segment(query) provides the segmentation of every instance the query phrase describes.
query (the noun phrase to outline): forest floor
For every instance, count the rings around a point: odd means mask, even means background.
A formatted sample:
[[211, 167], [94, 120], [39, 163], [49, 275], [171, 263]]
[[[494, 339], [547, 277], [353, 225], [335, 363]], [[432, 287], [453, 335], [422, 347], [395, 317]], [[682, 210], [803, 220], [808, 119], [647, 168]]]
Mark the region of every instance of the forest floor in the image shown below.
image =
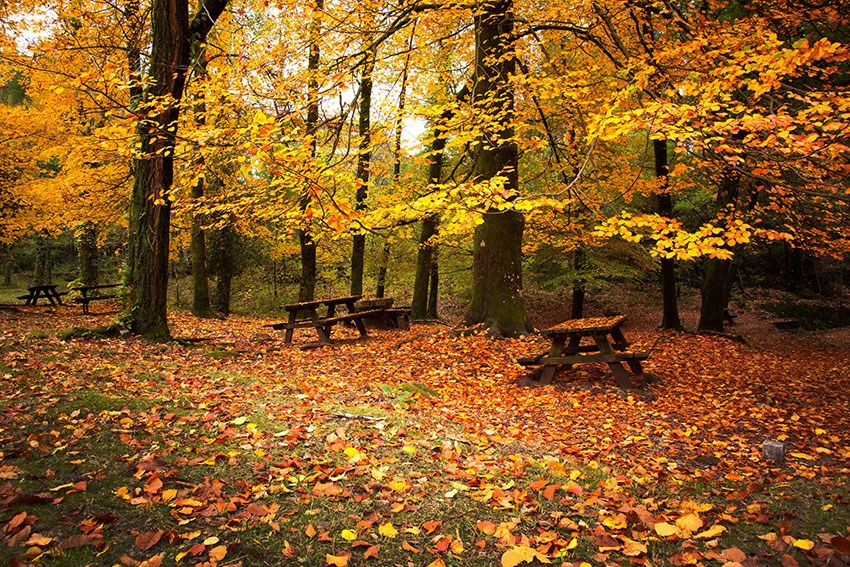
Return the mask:
[[[745, 338], [745, 344], [726, 337], [657, 331], [657, 302], [626, 296], [590, 306], [627, 313], [626, 336], [652, 352], [644, 368], [661, 381], [649, 385], [650, 397], [619, 391], [605, 365], [587, 365], [558, 373], [552, 385], [529, 387], [517, 359], [546, 350], [539, 336], [508, 340], [456, 335], [448, 325], [413, 325], [410, 330], [374, 331], [366, 341], [345, 329], [334, 330], [346, 339], [329, 348], [303, 349], [315, 337], [306, 329], [289, 345], [263, 325], [272, 319], [198, 320], [180, 311], [170, 314], [174, 342], [155, 344], [130, 336], [97, 336], [82, 330], [110, 324], [116, 315], [101, 303], [84, 317], [77, 306], [0, 308], [0, 562], [12, 565], [386, 565], [417, 566], [554, 564], [559, 565], [847, 565], [850, 561], [850, 333], [847, 328], [828, 331], [777, 330], [758, 309], [743, 309], [730, 331]], [[784, 462], [767, 461], [762, 456], [763, 441], [783, 442], [788, 450]], [[561, 311], [542, 305], [539, 327], [556, 323]], [[690, 329], [695, 323], [694, 298], [683, 298], [683, 318]]]

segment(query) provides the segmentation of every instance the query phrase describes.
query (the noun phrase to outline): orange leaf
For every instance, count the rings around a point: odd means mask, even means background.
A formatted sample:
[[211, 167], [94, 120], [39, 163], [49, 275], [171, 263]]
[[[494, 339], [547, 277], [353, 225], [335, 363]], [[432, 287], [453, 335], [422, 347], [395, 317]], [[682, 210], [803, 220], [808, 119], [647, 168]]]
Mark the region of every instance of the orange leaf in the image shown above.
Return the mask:
[[442, 521], [430, 521], [423, 523], [423, 527], [426, 531], [427, 534], [431, 534], [441, 525]]
[[227, 550], [226, 546], [222, 545], [217, 546], [217, 547], [210, 549], [209, 554], [210, 559], [216, 561], [220, 561], [226, 556]]
[[429, 563], [427, 567], [447, 567], [446, 564], [441, 557], [437, 557], [437, 559], [436, 559], [430, 563]]
[[348, 563], [349, 557], [348, 555], [344, 555], [336, 556], [337, 555], [326, 554], [326, 564], [330, 566], [341, 567], [347, 567]]
[[313, 538], [316, 534], [317, 532], [312, 523], [309, 523], [305, 529], [305, 535], [309, 538]]
[[380, 547], [379, 545], [371, 545], [364, 553], [364, 558], [377, 558]]
[[421, 552], [420, 551], [419, 549], [413, 546], [406, 541], [402, 543], [402, 548], [407, 551], [413, 553], [417, 554]]

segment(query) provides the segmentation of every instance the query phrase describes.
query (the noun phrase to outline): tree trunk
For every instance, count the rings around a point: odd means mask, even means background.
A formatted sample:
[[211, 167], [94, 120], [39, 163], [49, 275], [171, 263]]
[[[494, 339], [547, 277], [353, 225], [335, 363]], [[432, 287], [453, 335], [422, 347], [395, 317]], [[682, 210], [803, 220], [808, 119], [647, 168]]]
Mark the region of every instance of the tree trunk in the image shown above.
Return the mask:
[[[316, 0], [311, 18], [310, 39], [308, 58], [308, 102], [306, 124], [306, 130], [311, 151], [311, 158], [315, 159], [317, 152], [317, 134], [319, 118], [319, 77], [321, 26], [321, 15], [324, 5], [323, 0]], [[313, 301], [315, 295], [315, 288], [317, 280], [317, 247], [312, 235], [312, 230], [309, 221], [305, 214], [301, 226], [297, 232], [300, 248], [301, 270], [298, 298], [299, 302]], [[311, 200], [311, 194], [306, 184], [301, 193], [299, 204], [302, 214], [309, 207]]]
[[82, 285], [87, 286], [97, 285], [98, 281], [97, 248], [97, 235], [95, 226], [89, 221], [81, 231], [78, 237], [79, 259], [79, 279]]
[[380, 298], [385, 297], [386, 281], [387, 272], [390, 253], [390, 244], [388, 238], [384, 243], [382, 251], [377, 278], [375, 297]]
[[213, 238], [212, 255], [212, 270], [216, 276], [216, 292], [214, 298], [214, 307], [216, 311], [224, 316], [228, 316], [231, 312], [232, 282], [236, 272], [236, 264], [235, 251], [237, 247], [236, 236], [231, 226], [227, 225], [217, 231]]
[[438, 319], [438, 301], [439, 279], [439, 273], [438, 250], [434, 247], [431, 262], [429, 282], [428, 304], [427, 313], [428, 318], [433, 319]]
[[[370, 176], [371, 148], [371, 120], [372, 78], [375, 62], [375, 53], [373, 52], [367, 56], [360, 84], [360, 96], [358, 132], [360, 137], [356, 179], [355, 211], [365, 210]], [[354, 234], [351, 257], [351, 272], [350, 295], [362, 295], [364, 272], [366, 234]]]
[[0, 251], [2, 251], [3, 267], [3, 287], [12, 287], [13, 263], [12, 245], [6, 244], [0, 244]]
[[[720, 332], [724, 331], [724, 314], [729, 300], [728, 285], [732, 272], [731, 267], [732, 261], [709, 258], [706, 263], [705, 275], [703, 279], [700, 316], [697, 330]], [[724, 178], [718, 191], [717, 203], [719, 210], [734, 203], [740, 192], [740, 177], [735, 172], [730, 172]]]
[[[513, 29], [512, 0], [491, 0], [483, 3], [475, 19], [476, 47], [475, 79], [472, 94], [472, 104], [481, 112], [497, 122], [495, 127], [485, 127], [485, 132], [477, 144], [473, 171], [476, 182], [486, 181], [498, 176], [505, 178], [504, 189], [510, 193], [518, 189], [518, 150], [514, 140], [514, 96], [509, 82], [515, 67], [515, 58], [512, 53]], [[465, 318], [466, 325], [485, 325], [493, 335], [516, 336], [527, 333], [529, 329], [522, 297], [522, 243], [524, 228], [524, 217], [515, 211], [488, 211], [474, 231], [472, 301]]]
[[571, 306], [571, 319], [579, 319], [583, 317], [586, 292], [585, 291], [585, 284], [582, 272], [584, 268], [585, 260], [585, 252], [580, 244], [579, 247], [575, 249], [573, 257], [573, 267], [576, 274], [576, 278], [573, 284]]
[[436, 234], [438, 224], [437, 215], [422, 220], [420, 232], [412, 300], [411, 315], [412, 320], [422, 320], [428, 318], [428, 302], [429, 280], [434, 251], [433, 244], [428, 241]]
[[[678, 309], [678, 299], [674, 258], [661, 258], [661, 271], [663, 310], [661, 328], [671, 330], [683, 330]], [[673, 218], [672, 197], [669, 192], [667, 183], [668, 165], [667, 140], [654, 140], [653, 145], [655, 161], [655, 176], [662, 179], [663, 186], [657, 197], [658, 213], [667, 218]]]
[[151, 10], [150, 84], [143, 95], [148, 101], [166, 101], [163, 108], [139, 123], [138, 130], [140, 157], [134, 161], [134, 183], [130, 206], [130, 238], [129, 295], [131, 308], [128, 319], [132, 331], [153, 340], [167, 340], [170, 336], [167, 320], [167, 294], [169, 245], [174, 158], [180, 102], [183, 96], [190, 55], [191, 44], [200, 45], [225, 7], [228, 0], [206, 0], [190, 24], [187, 0], [154, 0]]
[[52, 284], [51, 255], [50, 249], [44, 237], [38, 237], [33, 277], [31, 285], [35, 286], [42, 285]]
[[[215, 316], [211, 308], [209, 286], [209, 277], [207, 269], [207, 255], [206, 236], [203, 227], [203, 218], [197, 212], [190, 212], [190, 248], [192, 268], [192, 280], [193, 288], [192, 311], [194, 316], [202, 318], [211, 318]], [[194, 68], [198, 78], [205, 79], [207, 75], [207, 69], [205, 47], [201, 46], [192, 46], [200, 49], [194, 55], [195, 64]], [[191, 190], [191, 197], [193, 204], [203, 200], [205, 192], [204, 177], [200, 176]], [[206, 124], [206, 107], [204, 101], [199, 101], [195, 106], [195, 120], [198, 127]], [[196, 167], [204, 168], [204, 156], [198, 152], [198, 156], [195, 162]]]

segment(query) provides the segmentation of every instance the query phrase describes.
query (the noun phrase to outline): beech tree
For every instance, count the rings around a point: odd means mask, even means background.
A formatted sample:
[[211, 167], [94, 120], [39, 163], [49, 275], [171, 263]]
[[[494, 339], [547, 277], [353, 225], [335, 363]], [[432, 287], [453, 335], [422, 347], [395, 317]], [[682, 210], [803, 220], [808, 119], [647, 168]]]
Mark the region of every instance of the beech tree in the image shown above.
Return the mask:
[[193, 52], [201, 52], [197, 47], [204, 43], [216, 20], [224, 10], [228, 0], [206, 0], [189, 21], [188, 0], [154, 0], [151, 12], [152, 45], [149, 76], [140, 100], [148, 109], [147, 116], [139, 124], [137, 131], [141, 155], [134, 162], [134, 180], [130, 211], [130, 251], [129, 274], [130, 302], [129, 322], [132, 330], [149, 338], [161, 340], [169, 337], [167, 318], [167, 291], [171, 204], [173, 200], [171, 192], [174, 175], [174, 154], [180, 109]]

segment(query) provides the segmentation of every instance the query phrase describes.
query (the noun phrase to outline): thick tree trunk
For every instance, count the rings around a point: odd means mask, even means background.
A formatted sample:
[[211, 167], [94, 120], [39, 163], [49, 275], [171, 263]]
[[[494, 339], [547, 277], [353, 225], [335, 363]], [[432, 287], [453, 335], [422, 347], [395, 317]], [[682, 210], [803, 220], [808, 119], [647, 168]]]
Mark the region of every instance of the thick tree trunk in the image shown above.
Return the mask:
[[[370, 178], [371, 154], [371, 104], [373, 83], [372, 78], [375, 62], [375, 52], [368, 54], [360, 84], [359, 126], [358, 131], [360, 139], [356, 179], [357, 186], [355, 198], [355, 210], [365, 210]], [[362, 295], [364, 274], [366, 234], [356, 234], [353, 238], [351, 258], [351, 283], [350, 295]]]
[[200, 45], [227, 4], [227, 0], [208, 0], [202, 4], [193, 20], [189, 22], [188, 0], [154, 0], [151, 9], [151, 28], [150, 83], [143, 95], [147, 102], [156, 101], [165, 107], [156, 114], [152, 114], [139, 124], [138, 132], [141, 157], [134, 161], [134, 183], [130, 206], [130, 238], [129, 295], [131, 307], [128, 318], [131, 330], [153, 340], [167, 340], [170, 335], [167, 322], [167, 295], [169, 240], [174, 158], [180, 102], [183, 96], [190, 55], [190, 44]]
[[232, 282], [237, 270], [235, 252], [237, 246], [236, 235], [230, 226], [226, 225], [214, 234], [212, 250], [211, 249], [212, 270], [216, 276], [216, 290], [213, 305], [216, 311], [224, 316], [228, 316], [231, 312]]
[[82, 285], [88, 286], [97, 285], [98, 281], [97, 248], [97, 235], [95, 226], [89, 222], [81, 231], [78, 237], [79, 261], [79, 279]]
[[[661, 258], [661, 271], [663, 310], [661, 328], [671, 330], [682, 330], [683, 326], [679, 317], [675, 259]], [[658, 213], [667, 218], [673, 218], [672, 197], [667, 189], [668, 159], [667, 144], [666, 140], [653, 140], [655, 163], [655, 176], [664, 180], [662, 190], [657, 197]]]
[[[727, 308], [729, 297], [729, 279], [732, 274], [731, 266], [733, 261], [710, 258], [706, 262], [702, 288], [701, 306], [700, 317], [697, 330], [720, 332], [724, 331], [724, 312]], [[717, 200], [718, 209], [722, 209], [727, 206], [734, 203], [740, 192], [740, 178], [735, 172], [730, 172], [724, 179], [718, 191]]]
[[130, 267], [131, 330], [153, 340], [167, 340], [170, 336], [167, 320], [167, 294], [171, 201], [170, 193], [173, 182], [173, 155], [179, 111], [176, 102], [182, 98], [188, 60], [189, 39], [188, 4], [187, 0], [155, 0], [152, 9], [152, 39], [151, 72], [153, 81], [147, 94], [152, 99], [172, 97], [173, 102], [162, 111], [139, 125], [139, 133], [142, 156], [135, 161], [134, 182], [130, 212], [130, 235], [133, 263]]
[[[475, 79], [471, 99], [476, 109], [498, 123], [492, 127], [484, 126], [485, 132], [477, 145], [473, 172], [476, 181], [486, 181], [498, 176], [503, 177], [505, 190], [511, 192], [518, 188], [518, 148], [513, 140], [514, 96], [509, 82], [515, 68], [515, 58], [512, 54], [513, 29], [512, 0], [492, 0], [483, 2], [475, 19], [476, 43]], [[517, 336], [529, 331], [522, 295], [522, 245], [525, 219], [515, 211], [488, 211], [474, 232], [472, 301], [465, 318], [466, 325], [485, 325], [494, 335]]]

